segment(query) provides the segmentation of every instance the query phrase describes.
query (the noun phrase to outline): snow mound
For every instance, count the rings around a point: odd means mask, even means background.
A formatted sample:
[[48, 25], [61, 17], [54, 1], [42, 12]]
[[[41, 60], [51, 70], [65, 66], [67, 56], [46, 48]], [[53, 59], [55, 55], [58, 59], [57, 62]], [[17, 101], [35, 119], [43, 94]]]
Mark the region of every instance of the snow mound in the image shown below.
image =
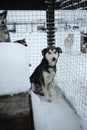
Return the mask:
[[6, 43], [2, 42], [4, 43], [0, 43], [0, 95], [9, 94], [11, 95], [16, 93], [23, 92], [27, 91], [29, 88], [29, 84], [28, 67], [28, 59], [27, 48], [24, 46], [20, 44], [16, 43]]

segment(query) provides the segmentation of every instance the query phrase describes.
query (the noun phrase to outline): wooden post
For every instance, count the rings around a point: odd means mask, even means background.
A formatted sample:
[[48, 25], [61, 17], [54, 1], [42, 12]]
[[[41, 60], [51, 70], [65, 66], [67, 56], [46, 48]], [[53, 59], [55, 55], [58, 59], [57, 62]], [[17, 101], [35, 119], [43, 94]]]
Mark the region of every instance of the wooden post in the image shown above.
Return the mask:
[[31, 97], [27, 94], [29, 93], [19, 93], [21, 94], [16, 94], [12, 96], [8, 95], [0, 96], [0, 130], [6, 129], [13, 130], [13, 129], [18, 130], [34, 130], [33, 123], [32, 110]]

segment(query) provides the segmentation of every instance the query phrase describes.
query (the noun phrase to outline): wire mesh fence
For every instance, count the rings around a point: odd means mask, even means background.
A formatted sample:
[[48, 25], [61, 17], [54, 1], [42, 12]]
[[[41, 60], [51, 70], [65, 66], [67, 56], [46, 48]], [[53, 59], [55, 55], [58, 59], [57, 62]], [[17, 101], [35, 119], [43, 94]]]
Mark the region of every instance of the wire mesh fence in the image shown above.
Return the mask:
[[[82, 116], [87, 118], [87, 48], [85, 40], [83, 39], [82, 43], [81, 40], [82, 33], [87, 33], [87, 11], [85, 10], [56, 10], [55, 13], [55, 26], [56, 30], [55, 35], [55, 42], [56, 46], [62, 47], [63, 53], [59, 58], [59, 60], [57, 64], [57, 75], [55, 79], [57, 86], [59, 86], [69, 100], [75, 108], [78, 114]], [[29, 70], [29, 75], [31, 74], [34, 69], [40, 62], [42, 58], [41, 50], [46, 47], [47, 47], [47, 39], [46, 20], [46, 11], [40, 11], [20, 10], [10, 10], [9, 9], [7, 18], [8, 28], [12, 28], [13, 24], [15, 23], [16, 28], [16, 32], [12, 33], [11, 31], [10, 35], [12, 43], [13, 41], [25, 38], [28, 45], [27, 49], [28, 49]], [[81, 52], [81, 46], [83, 43], [83, 49], [84, 47], [84, 42], [85, 44], [85, 52]]]
[[44, 11], [36, 11], [20, 10], [17, 10], [13, 11], [8, 11], [8, 15], [7, 19], [8, 23], [8, 28], [10, 28], [10, 30], [15, 22], [16, 32], [14, 33], [10, 32], [11, 41], [13, 42], [14, 41], [19, 40], [25, 38], [26, 42], [28, 45], [27, 50], [28, 48], [28, 52], [29, 66], [33, 65], [31, 66], [33, 67], [29, 67], [29, 72], [30, 74], [32, 70], [33, 71], [31, 68], [36, 66], [39, 62], [42, 57], [41, 56], [41, 51], [45, 46], [46, 48], [47, 42], [47, 36], [45, 28], [46, 28], [46, 12]]
[[84, 117], [87, 117], [87, 78], [86, 80], [87, 74], [87, 69], [86, 65], [87, 61], [87, 49], [85, 53], [84, 54], [81, 50], [81, 44], [84, 44], [84, 39], [81, 43], [81, 32], [87, 33], [87, 24], [86, 19], [87, 15], [87, 11], [81, 11], [75, 10], [71, 11], [67, 10], [65, 11], [56, 11], [55, 14], [56, 25], [58, 30], [57, 29], [56, 36], [56, 44], [57, 46], [61, 46], [62, 49], [63, 47], [63, 54], [59, 60], [58, 65], [58, 69], [57, 82], [58, 86], [62, 89], [66, 96], [70, 101], [73, 105], [77, 111], [77, 113]]

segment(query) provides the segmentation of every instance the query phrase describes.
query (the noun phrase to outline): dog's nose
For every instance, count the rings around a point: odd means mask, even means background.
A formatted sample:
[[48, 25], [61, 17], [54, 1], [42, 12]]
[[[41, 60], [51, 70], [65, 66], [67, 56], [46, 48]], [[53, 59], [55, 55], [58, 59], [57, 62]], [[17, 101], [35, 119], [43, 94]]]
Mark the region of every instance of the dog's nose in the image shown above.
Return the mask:
[[2, 24], [4, 24], [4, 21], [2, 21]]
[[53, 57], [52, 61], [56, 61], [56, 59], [57, 58]]

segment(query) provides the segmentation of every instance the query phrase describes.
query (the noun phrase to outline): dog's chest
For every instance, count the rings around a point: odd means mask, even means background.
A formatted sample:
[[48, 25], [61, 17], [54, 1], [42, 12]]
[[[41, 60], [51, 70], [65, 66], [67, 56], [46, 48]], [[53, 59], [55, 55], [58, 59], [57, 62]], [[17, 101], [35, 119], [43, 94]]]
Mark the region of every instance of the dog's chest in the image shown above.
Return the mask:
[[44, 70], [43, 75], [45, 83], [46, 84], [48, 84], [52, 82], [54, 78], [56, 73], [55, 72], [53, 68], [49, 68], [49, 72], [45, 71]]
[[8, 37], [9, 37], [7, 32], [3, 30], [0, 30], [0, 41], [5, 42], [6, 39], [7, 41]]

